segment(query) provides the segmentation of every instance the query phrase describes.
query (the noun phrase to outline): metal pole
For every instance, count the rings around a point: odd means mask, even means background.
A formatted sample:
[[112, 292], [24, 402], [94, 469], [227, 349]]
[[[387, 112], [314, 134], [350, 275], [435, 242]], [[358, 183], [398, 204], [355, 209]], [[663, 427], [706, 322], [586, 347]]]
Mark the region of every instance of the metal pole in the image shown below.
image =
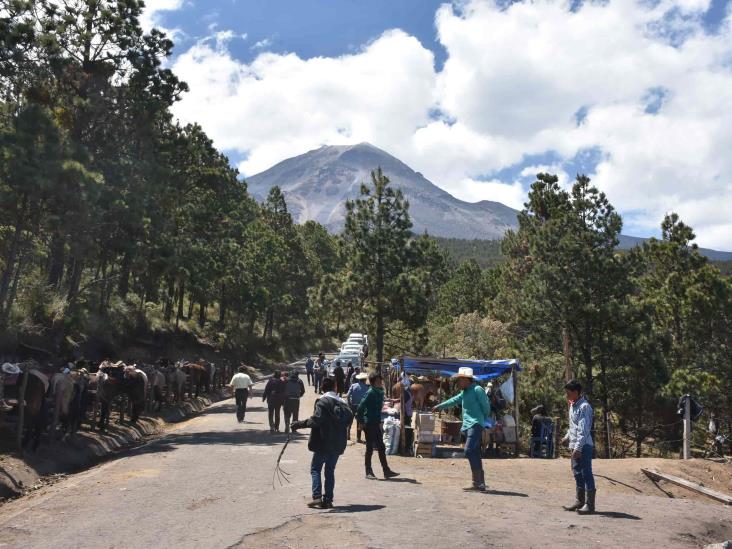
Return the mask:
[[687, 460], [691, 458], [691, 420], [690, 403], [691, 399], [690, 395], [685, 395], [685, 405], [683, 425], [684, 430], [683, 443], [683, 459]]
[[515, 456], [513, 457], [518, 457], [520, 449], [519, 432], [519, 405], [518, 382], [516, 370], [516, 366], [512, 366], [512, 377], [514, 393], [515, 436]]

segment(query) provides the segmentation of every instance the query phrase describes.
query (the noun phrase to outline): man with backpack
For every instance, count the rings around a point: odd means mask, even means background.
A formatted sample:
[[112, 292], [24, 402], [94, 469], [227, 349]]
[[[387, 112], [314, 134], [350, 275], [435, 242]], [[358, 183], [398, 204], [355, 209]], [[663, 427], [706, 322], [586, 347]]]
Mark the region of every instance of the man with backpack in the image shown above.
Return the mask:
[[284, 396], [284, 407], [285, 433], [290, 433], [291, 418], [294, 422], [298, 421], [299, 413], [300, 398], [304, 395], [305, 391], [304, 383], [299, 378], [298, 372], [294, 370], [289, 374], [289, 377], [285, 383]]
[[312, 385], [314, 380], [313, 379], [314, 362], [310, 354], [308, 354], [305, 366], [306, 370], [306, 375], [308, 386]]
[[[292, 427], [293, 431], [304, 428], [311, 428], [308, 447], [313, 454], [311, 465], [312, 491], [312, 501], [307, 505], [312, 508], [329, 509], [333, 507], [335, 480], [335, 470], [338, 459], [343, 453], [347, 445], [347, 430], [352, 421], [353, 416], [346, 402], [334, 392], [335, 384], [333, 379], [325, 379], [323, 383], [324, 395], [316, 401], [314, 415], [306, 420], [293, 422]], [[323, 487], [321, 476], [324, 468], [325, 483]]]
[[314, 390], [316, 394], [322, 394], [321, 385], [324, 377], [325, 371], [325, 361], [324, 354], [320, 352], [316, 361], [313, 368]]
[[268, 414], [270, 429], [271, 433], [279, 432], [281, 411], [284, 401], [285, 381], [283, 380], [279, 371], [274, 371], [272, 377], [267, 383], [263, 393], [262, 400], [267, 401], [268, 407]]

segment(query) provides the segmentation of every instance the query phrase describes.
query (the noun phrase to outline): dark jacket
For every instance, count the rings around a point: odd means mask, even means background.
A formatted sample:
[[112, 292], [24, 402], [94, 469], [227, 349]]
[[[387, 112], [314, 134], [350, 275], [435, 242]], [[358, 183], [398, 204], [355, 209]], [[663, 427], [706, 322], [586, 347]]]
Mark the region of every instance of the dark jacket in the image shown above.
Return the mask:
[[384, 390], [380, 388], [371, 387], [359, 404], [356, 415], [360, 423], [366, 425], [373, 424], [377, 424], [381, 422], [381, 416], [384, 400]]
[[337, 386], [342, 390], [344, 386], [345, 382], [345, 374], [342, 366], [340, 364], [334, 368], [334, 376]]
[[264, 390], [262, 400], [267, 401], [269, 405], [276, 406], [282, 404], [284, 400], [285, 382], [280, 378], [271, 378], [267, 383]]
[[314, 415], [306, 420], [292, 425], [297, 428], [310, 428], [311, 430], [308, 446], [309, 450], [315, 453], [342, 455], [347, 445], [347, 435], [353, 416], [345, 402], [338, 397], [333, 397], [332, 393], [325, 395], [316, 401]]
[[295, 375], [291, 375], [284, 384], [284, 395], [285, 399], [290, 399], [294, 398], [299, 399], [304, 395], [305, 391], [305, 387], [303, 381], [299, 377]]

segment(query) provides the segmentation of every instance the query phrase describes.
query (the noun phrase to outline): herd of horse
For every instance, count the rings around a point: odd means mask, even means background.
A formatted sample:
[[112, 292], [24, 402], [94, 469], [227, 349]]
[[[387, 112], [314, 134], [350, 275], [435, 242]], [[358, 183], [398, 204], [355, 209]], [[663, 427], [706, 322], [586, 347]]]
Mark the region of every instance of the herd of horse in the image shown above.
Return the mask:
[[25, 393], [25, 413], [23, 445], [34, 450], [38, 448], [42, 435], [49, 426], [49, 438], [53, 440], [76, 433], [84, 421], [88, 422], [92, 430], [98, 429], [103, 431], [107, 428], [112, 407], [117, 403], [122, 423], [127, 412], [132, 423], [136, 422], [144, 411], [159, 411], [164, 404], [183, 401], [186, 391], [190, 399], [224, 385], [214, 364], [203, 360], [195, 362], [181, 361], [174, 363], [164, 360], [155, 365], [115, 363], [106, 360], [97, 365], [83, 361], [62, 368], [43, 367], [34, 362], [24, 363], [28, 371]]

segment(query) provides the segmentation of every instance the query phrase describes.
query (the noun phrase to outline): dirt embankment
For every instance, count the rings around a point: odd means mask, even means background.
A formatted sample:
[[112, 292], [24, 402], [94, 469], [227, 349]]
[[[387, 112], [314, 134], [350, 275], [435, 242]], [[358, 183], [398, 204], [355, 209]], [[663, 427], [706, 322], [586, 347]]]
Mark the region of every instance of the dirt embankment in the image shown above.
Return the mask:
[[118, 417], [115, 412], [105, 433], [88, 430], [86, 425], [73, 436], [63, 440], [49, 441], [45, 436], [39, 449], [35, 452], [27, 451], [22, 458], [15, 454], [0, 449], [0, 500], [21, 496], [37, 489], [46, 484], [51, 484], [68, 474], [87, 468], [123, 449], [147, 440], [163, 433], [168, 425], [190, 418], [203, 410], [213, 403], [228, 397], [225, 392], [192, 399], [177, 404], [165, 406], [160, 413], [153, 416], [144, 415], [134, 424], [126, 423], [118, 424]]

